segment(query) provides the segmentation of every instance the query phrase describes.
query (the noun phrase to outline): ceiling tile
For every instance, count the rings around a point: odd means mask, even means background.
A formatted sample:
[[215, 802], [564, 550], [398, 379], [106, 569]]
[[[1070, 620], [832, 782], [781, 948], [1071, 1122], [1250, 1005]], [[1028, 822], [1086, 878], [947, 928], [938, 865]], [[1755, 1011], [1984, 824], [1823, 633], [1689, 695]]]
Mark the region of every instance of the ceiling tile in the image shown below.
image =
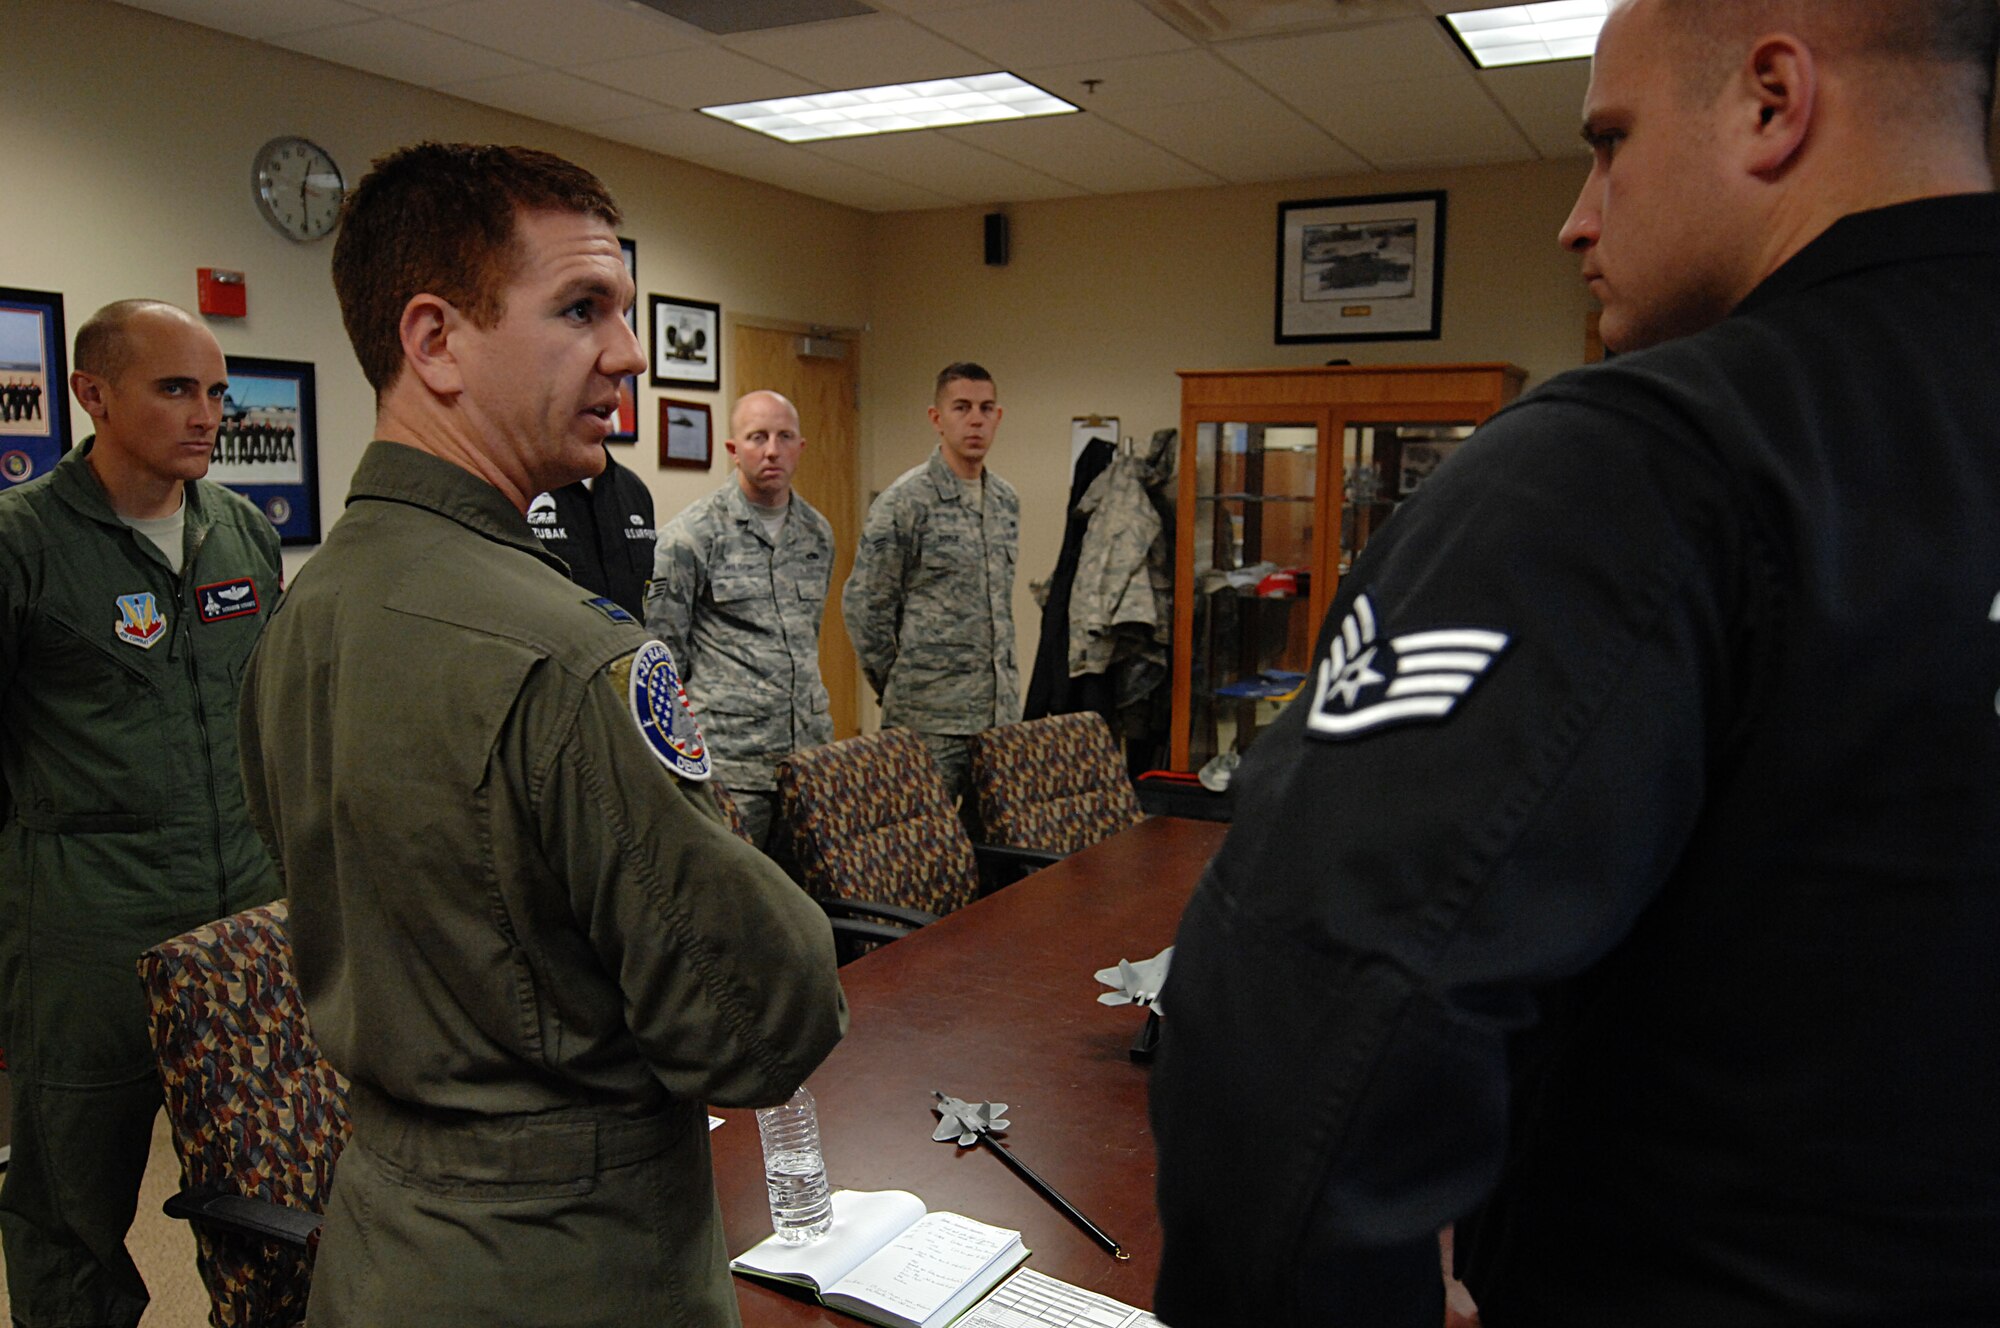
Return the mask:
[[726, 173], [760, 181], [855, 208], [878, 212], [928, 209], [958, 205], [961, 201], [902, 182], [887, 179], [847, 164], [816, 156], [804, 149], [773, 143], [774, 155], [760, 151], [698, 159], [701, 164]]
[[660, 109], [645, 99], [557, 71], [541, 70], [527, 74], [446, 86], [438, 90], [466, 99], [552, 123], [579, 127], [606, 121], [628, 119]]
[[415, 24], [549, 67], [560, 68], [699, 45], [703, 36], [690, 27], [642, 6], [637, 12], [591, 0], [556, 8], [547, 0], [455, 0], [441, 8], [424, 10], [409, 17]]
[[700, 161], [712, 155], [736, 155], [767, 148], [776, 153], [796, 152], [794, 148], [710, 116], [686, 110], [664, 110], [633, 118], [591, 124], [591, 133], [674, 157]]
[[1449, 13], [1507, 7], [1521, 3], [1521, 0], [1424, 0], [1424, 7], [1434, 15], [1443, 15]]
[[[1151, 55], [1080, 62], [1015, 70], [1019, 76], [1090, 111], [1114, 111], [1133, 104], [1175, 104], [1218, 100], [1242, 94], [1251, 86], [1246, 76], [1208, 51], [1198, 49]], [[1094, 91], [1082, 85], [1085, 79], [1100, 80]]]
[[726, 38], [723, 46], [829, 88], [858, 88], [991, 71], [991, 62], [903, 18], [880, 14], [794, 26]]
[[380, 14], [398, 16], [441, 7], [454, 1], [452, 0], [353, 0], [353, 2]]
[[1534, 149], [1473, 79], [1445, 81], [1428, 80], [1364, 85], [1329, 80], [1299, 110], [1380, 170], [1530, 159]]
[[[1334, 6], [1329, 0], [867, 0], [881, 13], [718, 38], [628, 0], [122, 0], [131, 5], [656, 151], [871, 210], [1184, 187], [1570, 155], [1589, 64], [1583, 61], [1475, 73], [1430, 13], [1492, 0], [1337, 0], [1341, 24], [1298, 35], [1196, 43], [1160, 14], [1206, 5], [1259, 18]], [[694, 107], [1005, 67], [1084, 108], [1084, 114], [795, 148], [693, 113]]]
[[822, 89], [818, 85], [717, 46], [706, 46], [696, 49], [672, 51], [578, 67], [571, 71], [579, 76], [668, 105], [686, 109], [795, 95]]
[[991, 59], [997, 67], [1009, 70], [1188, 49], [1193, 44], [1134, 0], [1006, 0], [968, 10], [916, 15], [919, 21], [943, 36]]
[[1204, 41], [1217, 42], [1258, 37], [1317, 32], [1429, 13], [1421, 0], [1144, 0], [1149, 6], [1180, 29]]
[[297, 0], [277, 6], [265, 0], [120, 0], [129, 6], [249, 38], [260, 39], [374, 18], [371, 11], [341, 0]]
[[1087, 191], [1073, 183], [998, 156], [963, 141], [931, 131], [913, 131], [903, 134], [830, 141], [812, 145], [811, 152], [963, 202], [985, 204], [1074, 196]]
[[1367, 171], [1368, 166], [1322, 130], [1259, 91], [1223, 101], [1171, 106], [1134, 107], [1113, 122], [1232, 183]]
[[999, 2], [999, 0], [867, 0], [871, 5], [881, 10], [911, 15], [936, 15], [986, 6]]
[[1584, 98], [1590, 75], [1590, 61], [1574, 60], [1491, 70], [1476, 76], [1544, 157], [1556, 158], [1581, 154], [1584, 149], [1580, 135]]
[[1333, 83], [1384, 83], [1428, 78], [1469, 78], [1472, 69], [1434, 21], [1414, 19], [1373, 24], [1355, 29], [1290, 38], [1224, 43], [1215, 48], [1221, 56], [1287, 101], [1296, 101], [1295, 94]]
[[426, 87], [529, 72], [534, 67], [521, 60], [391, 18], [379, 18], [361, 23], [275, 38], [275, 44], [329, 61]]
[[1105, 194], [1214, 186], [1224, 180], [1097, 116], [1082, 114], [973, 126], [943, 133], [1056, 176], [1090, 193]]

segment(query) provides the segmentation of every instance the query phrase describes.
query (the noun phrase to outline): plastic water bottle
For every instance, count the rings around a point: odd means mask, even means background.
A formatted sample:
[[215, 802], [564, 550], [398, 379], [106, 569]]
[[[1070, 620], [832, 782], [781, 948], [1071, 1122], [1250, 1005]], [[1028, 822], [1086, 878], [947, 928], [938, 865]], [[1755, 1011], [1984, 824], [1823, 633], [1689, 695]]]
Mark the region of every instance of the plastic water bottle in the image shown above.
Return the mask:
[[785, 1104], [757, 1110], [774, 1232], [786, 1241], [809, 1242], [825, 1234], [833, 1224], [830, 1191], [821, 1148], [815, 1100], [802, 1085]]

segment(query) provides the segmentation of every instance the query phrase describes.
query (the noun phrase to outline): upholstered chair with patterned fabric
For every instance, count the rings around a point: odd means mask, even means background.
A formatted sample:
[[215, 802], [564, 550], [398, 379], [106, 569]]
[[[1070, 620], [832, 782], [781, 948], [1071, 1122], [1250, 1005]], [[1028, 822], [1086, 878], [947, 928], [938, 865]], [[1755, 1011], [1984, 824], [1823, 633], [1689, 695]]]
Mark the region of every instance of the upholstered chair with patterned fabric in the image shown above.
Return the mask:
[[973, 848], [947, 798], [937, 766], [917, 734], [903, 728], [793, 752], [777, 768], [780, 796], [795, 836], [796, 856], [808, 891], [817, 898], [897, 905], [943, 914], [973, 900], [979, 892], [980, 882]]
[[711, 778], [709, 788], [721, 810], [730, 829], [739, 838], [750, 843], [750, 837], [742, 820], [738, 805], [726, 787], [718, 780]]
[[1107, 724], [1096, 712], [1080, 712], [997, 726], [971, 738], [971, 780], [986, 838], [995, 844], [1068, 854], [1144, 820], [1134, 787]]
[[152, 947], [138, 960], [174, 1138], [181, 1163], [183, 1192], [168, 1201], [167, 1212], [193, 1220], [199, 1272], [209, 1292], [217, 1328], [287, 1328], [302, 1323], [319, 1220], [339, 1152], [348, 1137], [347, 1083], [321, 1058], [308, 1029], [286, 928], [287, 906], [282, 901], [231, 916]]

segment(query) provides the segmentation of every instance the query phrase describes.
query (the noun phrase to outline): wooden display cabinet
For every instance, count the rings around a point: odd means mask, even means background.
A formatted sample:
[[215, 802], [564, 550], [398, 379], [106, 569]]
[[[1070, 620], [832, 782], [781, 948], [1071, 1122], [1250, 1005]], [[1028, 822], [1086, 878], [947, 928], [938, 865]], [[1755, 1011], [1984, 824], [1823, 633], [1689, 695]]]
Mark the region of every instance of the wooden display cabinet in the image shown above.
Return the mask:
[[1476, 425], [1519, 393], [1526, 372], [1508, 363], [1182, 371], [1181, 453], [1176, 542], [1172, 766], [1193, 771], [1220, 752], [1245, 749], [1306, 677], [1315, 638], [1342, 575], [1370, 537]]

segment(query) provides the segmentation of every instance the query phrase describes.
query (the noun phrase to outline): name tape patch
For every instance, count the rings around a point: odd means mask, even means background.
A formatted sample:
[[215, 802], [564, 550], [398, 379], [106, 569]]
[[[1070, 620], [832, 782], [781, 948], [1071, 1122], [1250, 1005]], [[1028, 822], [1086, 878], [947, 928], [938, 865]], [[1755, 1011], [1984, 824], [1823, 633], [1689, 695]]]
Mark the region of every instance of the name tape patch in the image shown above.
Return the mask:
[[650, 640], [641, 647], [632, 661], [629, 686], [630, 703], [635, 720], [653, 753], [673, 772], [690, 781], [706, 781], [712, 772], [705, 744], [667, 647], [659, 640]]
[[260, 603], [254, 579], [240, 578], [196, 587], [196, 601], [199, 620], [206, 624], [247, 616], [255, 616], [260, 610]]
[[1476, 628], [1444, 628], [1383, 637], [1369, 596], [1358, 596], [1319, 667], [1313, 702], [1306, 722], [1308, 732], [1325, 740], [1345, 740], [1404, 723], [1445, 720], [1489, 670], [1511, 639], [1506, 633]]

